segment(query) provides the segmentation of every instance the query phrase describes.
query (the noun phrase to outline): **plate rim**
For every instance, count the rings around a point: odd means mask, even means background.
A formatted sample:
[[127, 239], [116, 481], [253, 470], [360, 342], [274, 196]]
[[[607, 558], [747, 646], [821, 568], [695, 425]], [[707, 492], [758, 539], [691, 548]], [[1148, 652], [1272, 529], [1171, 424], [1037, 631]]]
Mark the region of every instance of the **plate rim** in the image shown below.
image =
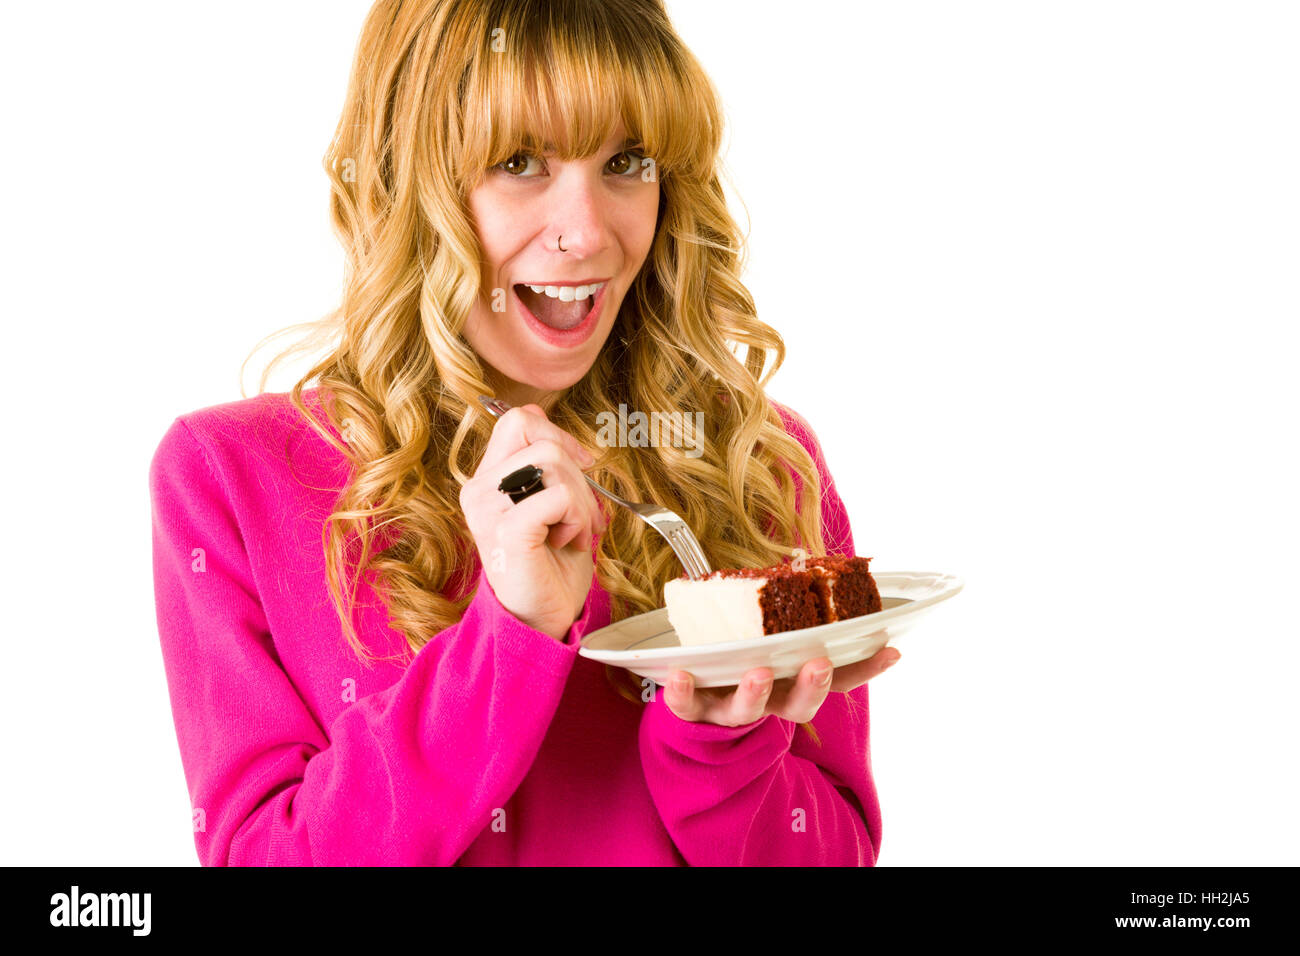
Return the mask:
[[[965, 586], [964, 577], [946, 572], [924, 571], [891, 571], [872, 574], [885, 597], [881, 578], [909, 576], [929, 579], [946, 585], [935, 593], [922, 598], [912, 599], [906, 604], [853, 618], [741, 641], [724, 641], [702, 644], [631, 650], [592, 649], [587, 644], [587, 640], [609, 628], [655, 614], [666, 615], [666, 608], [657, 608], [589, 632], [580, 641], [579, 654], [592, 659], [609, 661], [610, 657], [633, 659], [639, 662], [702, 652], [707, 653], [754, 648], [779, 647], [788, 642], [798, 643], [807, 640], [814, 632], [837, 628], [856, 632], [856, 636], [847, 637], [843, 640], [858, 640], [861, 636], [854, 625], [868, 618], [886, 628], [894, 619], [923, 610], [958, 594]], [[831, 640], [840, 640], [833, 632], [827, 636]]]

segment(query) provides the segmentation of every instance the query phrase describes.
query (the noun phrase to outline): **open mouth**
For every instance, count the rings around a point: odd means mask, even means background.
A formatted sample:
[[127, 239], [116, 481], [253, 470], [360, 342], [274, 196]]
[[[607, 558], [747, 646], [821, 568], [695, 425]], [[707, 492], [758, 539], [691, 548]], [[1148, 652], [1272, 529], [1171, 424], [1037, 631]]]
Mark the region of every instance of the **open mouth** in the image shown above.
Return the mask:
[[603, 281], [581, 285], [545, 285], [521, 283], [514, 285], [514, 290], [528, 310], [542, 323], [550, 328], [562, 331], [573, 329], [582, 323], [590, 312], [604, 283]]

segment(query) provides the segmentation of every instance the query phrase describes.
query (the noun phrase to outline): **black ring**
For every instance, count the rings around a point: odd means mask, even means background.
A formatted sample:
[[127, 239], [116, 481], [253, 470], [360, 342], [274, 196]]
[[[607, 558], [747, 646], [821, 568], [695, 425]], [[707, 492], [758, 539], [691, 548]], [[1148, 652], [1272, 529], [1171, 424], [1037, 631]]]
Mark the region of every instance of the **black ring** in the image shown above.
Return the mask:
[[543, 490], [542, 471], [539, 467], [532, 465], [527, 465], [506, 476], [498, 486], [498, 490], [508, 495], [514, 503], [518, 503], [531, 495]]

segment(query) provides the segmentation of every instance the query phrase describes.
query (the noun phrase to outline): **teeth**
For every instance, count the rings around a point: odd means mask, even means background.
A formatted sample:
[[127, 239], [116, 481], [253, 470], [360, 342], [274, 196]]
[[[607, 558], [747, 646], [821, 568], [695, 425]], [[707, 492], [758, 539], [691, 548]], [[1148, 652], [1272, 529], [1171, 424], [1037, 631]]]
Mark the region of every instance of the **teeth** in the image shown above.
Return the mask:
[[537, 293], [543, 293], [552, 298], [557, 298], [561, 301], [567, 302], [576, 300], [581, 301], [596, 294], [605, 283], [595, 283], [595, 284], [575, 286], [545, 286], [528, 284], [528, 288]]

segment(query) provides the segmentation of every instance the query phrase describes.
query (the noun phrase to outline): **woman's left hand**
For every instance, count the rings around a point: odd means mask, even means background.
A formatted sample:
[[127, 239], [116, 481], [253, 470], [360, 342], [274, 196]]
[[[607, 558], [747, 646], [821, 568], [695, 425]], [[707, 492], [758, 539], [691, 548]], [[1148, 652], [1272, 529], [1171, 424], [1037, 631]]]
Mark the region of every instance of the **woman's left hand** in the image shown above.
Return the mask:
[[[773, 681], [771, 668], [756, 668], [746, 672], [738, 686], [696, 689], [689, 672], [677, 671], [664, 691], [664, 702], [675, 715], [684, 720], [731, 727], [745, 725], [772, 714], [797, 723], [810, 722], [831, 691], [846, 692], [862, 685], [894, 664], [902, 656], [896, 649], [886, 646], [870, 658], [834, 669], [829, 659], [824, 657], [806, 662], [797, 677]], [[816, 680], [819, 673], [823, 676], [821, 684]]]

